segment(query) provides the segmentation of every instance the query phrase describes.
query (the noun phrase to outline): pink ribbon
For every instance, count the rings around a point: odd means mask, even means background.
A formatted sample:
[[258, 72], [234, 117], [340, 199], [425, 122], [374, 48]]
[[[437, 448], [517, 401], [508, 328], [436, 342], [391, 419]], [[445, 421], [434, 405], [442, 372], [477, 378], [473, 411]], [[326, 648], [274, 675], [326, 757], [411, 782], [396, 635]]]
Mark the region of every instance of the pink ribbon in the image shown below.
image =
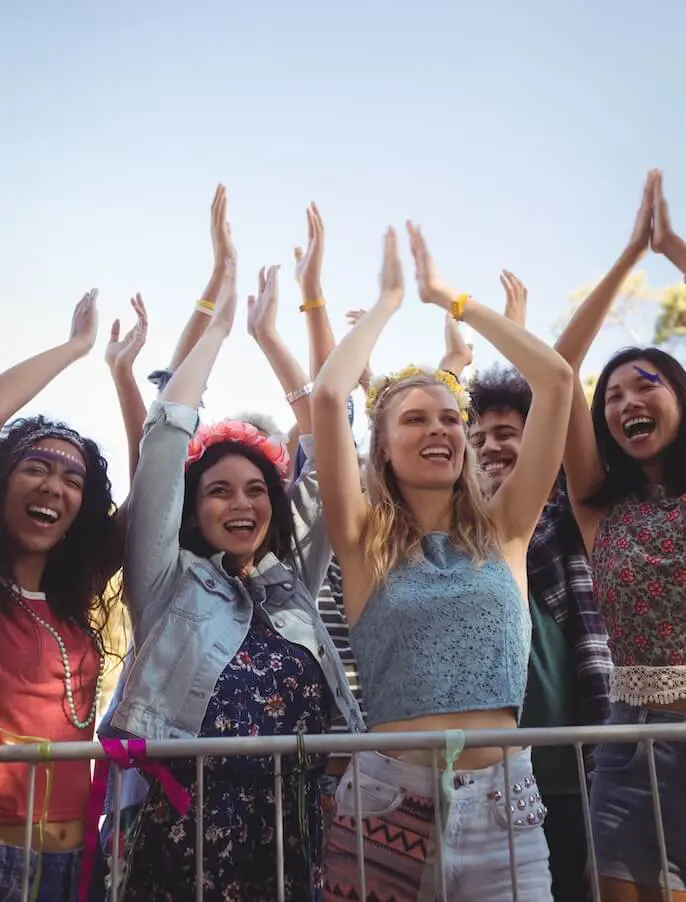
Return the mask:
[[[81, 867], [78, 902], [87, 902], [99, 840], [99, 823], [103, 810], [106, 797], [109, 772], [112, 762], [123, 770], [137, 768], [159, 781], [170, 803], [181, 816], [186, 815], [191, 803], [190, 793], [180, 784], [169, 770], [161, 761], [148, 758], [145, 739], [132, 739], [128, 741], [128, 751], [121, 739], [99, 739], [107, 758], [96, 761], [85, 826], [84, 849]], [[117, 832], [120, 826], [114, 823], [113, 828]]]

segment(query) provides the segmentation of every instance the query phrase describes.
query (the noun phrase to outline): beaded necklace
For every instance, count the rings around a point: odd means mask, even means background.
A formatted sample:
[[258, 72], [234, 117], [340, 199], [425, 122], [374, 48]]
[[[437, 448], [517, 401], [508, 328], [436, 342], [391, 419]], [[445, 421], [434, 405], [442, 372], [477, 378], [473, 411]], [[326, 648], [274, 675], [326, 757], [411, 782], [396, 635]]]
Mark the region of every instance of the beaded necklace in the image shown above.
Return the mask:
[[64, 670], [64, 681], [67, 704], [71, 721], [75, 728], [82, 730], [88, 729], [95, 719], [104, 681], [105, 655], [100, 638], [96, 631], [88, 627], [83, 627], [72, 618], [69, 619], [87, 636], [91, 638], [95, 646], [99, 660], [99, 666], [94, 697], [87, 718], [82, 721], [78, 716], [73, 694], [72, 672], [64, 640], [55, 628], [34, 611], [23, 600], [18, 589], [13, 586], [12, 593], [19, 606], [32, 617], [34, 621], [48, 631], [56, 641]]

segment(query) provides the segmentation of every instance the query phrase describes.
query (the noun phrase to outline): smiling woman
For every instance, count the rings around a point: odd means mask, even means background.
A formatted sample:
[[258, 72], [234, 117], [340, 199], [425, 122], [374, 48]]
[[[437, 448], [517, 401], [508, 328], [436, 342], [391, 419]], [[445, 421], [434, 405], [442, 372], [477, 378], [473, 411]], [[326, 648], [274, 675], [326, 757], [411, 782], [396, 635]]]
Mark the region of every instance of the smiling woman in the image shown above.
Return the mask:
[[[103, 682], [105, 654], [101, 637], [117, 594], [108, 585], [119, 564], [120, 544], [107, 466], [96, 444], [66, 426], [39, 416], [12, 421], [0, 434], [0, 620], [0, 742], [9, 743], [91, 740]], [[22, 885], [24, 824], [28, 818], [34, 825], [34, 848], [41, 854], [31, 860], [29, 870], [34, 892], [43, 900], [75, 899], [83, 826], [90, 785], [89, 763], [85, 762], [55, 762], [38, 771], [33, 812], [27, 810], [27, 769], [22, 765], [4, 765], [0, 771], [0, 898], [12, 898]], [[96, 337], [95, 292], [88, 293], [76, 308], [70, 340], [13, 368], [0, 376], [1, 419], [4, 423], [65, 368], [89, 352]]]
[[[397, 239], [392, 229], [385, 237], [380, 298], [332, 353], [319, 374], [313, 394], [313, 415], [324, 511], [334, 551], [342, 569], [345, 607], [371, 731], [393, 732], [516, 727], [524, 698], [531, 629], [526, 593], [526, 548], [560, 466], [571, 397], [571, 370], [555, 352], [504, 317], [444, 285], [438, 278], [421, 231], [408, 223], [420, 297], [471, 325], [517, 365], [532, 386], [534, 401], [523, 433], [518, 463], [509, 480], [493, 498], [486, 492], [466, 430], [468, 397], [453, 375], [409, 367], [376, 383], [368, 397], [371, 436], [365, 495], [360, 485], [357, 454], [347, 421], [345, 400], [357, 382], [386, 323], [401, 305], [404, 291]], [[360, 832], [364, 846], [367, 898], [383, 900], [441, 896], [455, 900], [509, 898], [511, 892], [507, 818], [503, 808], [505, 772], [502, 749], [445, 750], [444, 799], [445, 833], [437, 838], [434, 831], [434, 775], [429, 752], [359, 753], [358, 760], [362, 790], [362, 811], [356, 805], [352, 767], [337, 792], [337, 811], [328, 840], [326, 899], [361, 898], [356, 857]], [[531, 793], [528, 814], [514, 820], [519, 898], [527, 902], [551, 899], [547, 844], [542, 828], [545, 812], [539, 796]], [[513, 749], [508, 764], [515, 794], [533, 785], [530, 750]], [[435, 842], [442, 843], [443, 890], [436, 883]], [[553, 438], [541, 441], [548, 428]]]
[[[199, 402], [216, 357], [232, 328], [236, 303], [235, 253], [225, 226], [225, 250], [213, 315], [197, 342], [180, 363], [148, 416], [132, 490], [123, 580], [133, 625], [135, 652], [112, 721], [114, 728], [137, 737], [174, 738], [298, 734], [327, 731], [334, 708], [338, 708], [353, 731], [362, 728], [362, 719], [347, 682], [345, 671], [313, 601], [332, 557], [322, 520], [309, 423], [309, 392], [296, 391], [293, 400], [302, 413], [301, 438], [308, 460], [295, 485], [286, 485], [290, 459], [282, 443], [246, 423], [231, 420], [197, 428]], [[273, 760], [254, 756], [205, 759], [203, 783], [198, 787], [195, 761], [174, 759], [168, 765], [195, 800], [189, 812], [181, 817], [169, 803], [159, 782], [153, 784], [138, 818], [122, 894], [126, 902], [196, 896], [195, 847], [199, 813], [204, 829], [204, 887], [207, 900], [227, 897], [272, 899], [277, 897], [276, 823]], [[324, 762], [321, 757], [284, 757], [282, 786], [284, 833], [296, 841], [285, 845], [285, 879], [289, 901], [316, 897], [322, 882], [322, 813], [318, 785]], [[276, 299], [276, 271], [260, 279], [260, 302]], [[194, 803], [202, 791], [202, 812]]]
[[[659, 173], [649, 173], [632, 238], [612, 269], [582, 304], [556, 345], [576, 371], [577, 379], [564, 463], [570, 497], [592, 566], [595, 600], [606, 622], [613, 665], [610, 684], [611, 722], [618, 724], [686, 722], [686, 617], [683, 594], [686, 581], [686, 371], [673, 357], [656, 348], [627, 348], [614, 356], [600, 373], [590, 413], [577, 374], [622, 282], [649, 246], [667, 250], [681, 239], [666, 240], [667, 217]], [[668, 874], [662, 873], [652, 795], [649, 761], [643, 744], [604, 745], [598, 749], [591, 801], [595, 844], [604, 897], [616, 901], [660, 898], [660, 885], [669, 884], [675, 898], [686, 899], [686, 843], [681, 810], [686, 764], [681, 743], [656, 742], [654, 746], [667, 849]]]

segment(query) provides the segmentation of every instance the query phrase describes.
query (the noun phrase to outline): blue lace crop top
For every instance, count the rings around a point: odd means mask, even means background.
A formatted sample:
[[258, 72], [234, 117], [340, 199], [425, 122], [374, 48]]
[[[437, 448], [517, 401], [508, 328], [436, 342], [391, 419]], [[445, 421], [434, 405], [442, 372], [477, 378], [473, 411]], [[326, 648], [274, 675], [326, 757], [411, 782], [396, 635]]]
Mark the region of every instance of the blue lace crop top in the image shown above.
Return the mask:
[[469, 555], [455, 547], [446, 533], [430, 533], [422, 539], [423, 558], [397, 565], [374, 592], [350, 632], [351, 645], [357, 661], [363, 696], [368, 713], [367, 727], [429, 715], [515, 708], [518, 720], [525, 693], [531, 638], [531, 621], [528, 608], [506, 562], [494, 558], [476, 566]]

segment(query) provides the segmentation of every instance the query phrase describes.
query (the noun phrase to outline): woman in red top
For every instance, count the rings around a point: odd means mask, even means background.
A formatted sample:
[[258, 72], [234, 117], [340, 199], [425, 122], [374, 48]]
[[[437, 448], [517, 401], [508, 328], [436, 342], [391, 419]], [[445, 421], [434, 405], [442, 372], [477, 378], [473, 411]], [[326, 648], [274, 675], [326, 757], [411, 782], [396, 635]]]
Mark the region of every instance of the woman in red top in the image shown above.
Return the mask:
[[[92, 740], [106, 654], [100, 636], [116, 594], [107, 587], [121, 562], [119, 531], [106, 463], [95, 442], [60, 424], [39, 416], [14, 420], [0, 432], [0, 743]], [[30, 816], [35, 827], [29, 874], [37, 902], [75, 900], [84, 819], [90, 784], [89, 761], [42, 764], [36, 772], [34, 810], [27, 812], [28, 768], [20, 764], [0, 764], [0, 900], [21, 899], [26, 818]], [[0, 374], [0, 423], [4, 424], [67, 367], [91, 351], [97, 332], [96, 292], [92, 290], [76, 306], [69, 340]]]

